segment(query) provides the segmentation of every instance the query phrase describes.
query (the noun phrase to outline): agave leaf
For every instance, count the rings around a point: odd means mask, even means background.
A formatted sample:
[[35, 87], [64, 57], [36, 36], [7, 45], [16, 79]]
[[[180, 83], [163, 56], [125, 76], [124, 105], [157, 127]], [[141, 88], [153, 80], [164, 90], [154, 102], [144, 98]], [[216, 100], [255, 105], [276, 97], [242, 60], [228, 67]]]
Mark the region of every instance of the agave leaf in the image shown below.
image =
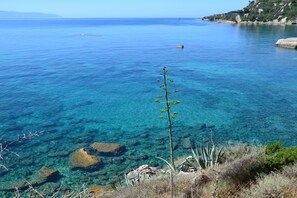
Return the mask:
[[171, 171], [175, 171], [174, 167], [170, 164], [171, 163], [166, 160], [160, 157], [156, 157], [156, 158], [161, 160], [165, 162], [169, 167], [171, 170]]
[[211, 162], [210, 160], [211, 166], [213, 166], [214, 165], [216, 157], [215, 154], [216, 156], [216, 147], [213, 143], [211, 150], [210, 157]]
[[197, 169], [202, 169], [202, 167], [200, 163], [199, 154], [197, 148], [196, 150], [196, 154], [195, 151], [192, 149], [191, 149], [194, 159], [197, 165]]

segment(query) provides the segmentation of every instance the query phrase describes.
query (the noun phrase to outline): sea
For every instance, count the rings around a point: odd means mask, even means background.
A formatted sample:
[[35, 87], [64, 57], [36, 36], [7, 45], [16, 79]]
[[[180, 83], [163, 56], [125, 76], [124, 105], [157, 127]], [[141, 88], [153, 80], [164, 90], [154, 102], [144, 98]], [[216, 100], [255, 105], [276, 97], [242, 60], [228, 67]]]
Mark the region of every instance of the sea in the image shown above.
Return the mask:
[[[158, 95], [164, 95], [164, 91], [160, 87], [162, 80], [160, 73], [165, 65], [168, 70], [168, 76], [173, 82], [169, 84], [169, 100], [179, 100], [180, 104], [171, 106], [171, 113], [177, 112], [178, 116], [173, 121], [173, 143], [176, 158], [191, 155], [191, 148], [213, 141], [218, 145], [227, 145], [241, 143], [261, 145], [277, 140], [288, 146], [297, 144], [297, 50], [278, 48], [274, 44], [279, 38], [296, 37], [297, 27], [293, 25], [242, 25], [207, 22], [195, 19], [181, 18], [74, 19], [60, 19], [26, 20], [0, 20], [0, 145], [7, 146], [0, 163], [8, 169], [0, 169], [0, 193], [2, 197], [9, 196], [14, 190], [13, 186], [18, 186], [24, 192], [28, 186], [19, 185], [31, 179], [42, 166], [61, 172], [61, 177], [55, 181], [47, 181], [38, 184], [35, 188], [50, 194], [58, 189], [64, 192], [69, 192], [93, 185], [111, 185], [115, 186], [121, 182], [127, 172], [144, 164], [160, 167], [166, 165], [157, 156], [169, 160], [168, 124], [165, 115], [159, 111], [164, 108], [164, 96], [159, 103], [153, 102]], [[83, 148], [88, 152], [101, 158], [102, 164], [97, 168], [90, 170], [71, 168], [70, 155], [79, 148]], [[91, 144], [95, 142], [120, 144], [122, 149], [120, 153], [110, 156], [102, 156], [92, 150]], [[177, 45], [184, 45], [183, 49], [176, 48]]]

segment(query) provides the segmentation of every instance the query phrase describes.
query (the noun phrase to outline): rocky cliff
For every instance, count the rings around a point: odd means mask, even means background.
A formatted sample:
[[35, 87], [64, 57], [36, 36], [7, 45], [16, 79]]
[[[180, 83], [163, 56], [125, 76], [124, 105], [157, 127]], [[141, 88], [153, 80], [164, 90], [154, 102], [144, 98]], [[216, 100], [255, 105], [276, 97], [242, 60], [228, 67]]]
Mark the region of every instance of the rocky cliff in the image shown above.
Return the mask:
[[284, 24], [297, 24], [297, 0], [253, 0], [255, 1], [250, 1], [249, 5], [241, 10], [236, 11], [232, 11], [228, 13], [220, 14], [204, 17], [203, 20], [216, 21], [220, 22], [241, 23], [251, 23]]

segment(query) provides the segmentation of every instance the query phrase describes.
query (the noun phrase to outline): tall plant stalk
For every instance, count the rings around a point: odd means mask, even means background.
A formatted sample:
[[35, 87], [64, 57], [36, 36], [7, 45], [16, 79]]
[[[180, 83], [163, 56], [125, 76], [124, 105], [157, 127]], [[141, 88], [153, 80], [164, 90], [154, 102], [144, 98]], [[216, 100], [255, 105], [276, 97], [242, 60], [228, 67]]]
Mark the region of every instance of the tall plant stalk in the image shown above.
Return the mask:
[[164, 89], [163, 89], [165, 93], [165, 100], [167, 116], [168, 126], [169, 135], [170, 151], [170, 159], [173, 167], [175, 170], [174, 156], [173, 149], [172, 130], [172, 123], [170, 109], [169, 99], [168, 95], [169, 95], [167, 84], [167, 74], [168, 70], [166, 70], [166, 67], [163, 67], [163, 73]]
[[[163, 109], [160, 109], [161, 114], [162, 113], [166, 113], [168, 127], [169, 137], [170, 160], [172, 166], [175, 170], [174, 155], [173, 136], [173, 126], [172, 119], [176, 118], [176, 117], [178, 114], [178, 112], [173, 112], [173, 115], [171, 111], [171, 106], [180, 103], [180, 101], [176, 100], [170, 100], [168, 95], [173, 94], [169, 91], [168, 84], [174, 82], [168, 76], [168, 71], [166, 68], [166, 66], [164, 66], [161, 73], [160, 74], [162, 77], [163, 84], [160, 85], [160, 87], [164, 92], [164, 94], [162, 95], [157, 96], [157, 99], [154, 101], [160, 103], [160, 99], [163, 98], [164, 98], [165, 105]], [[160, 115], [160, 119], [164, 119], [164, 117]], [[173, 91], [176, 92], [178, 92], [178, 90]]]

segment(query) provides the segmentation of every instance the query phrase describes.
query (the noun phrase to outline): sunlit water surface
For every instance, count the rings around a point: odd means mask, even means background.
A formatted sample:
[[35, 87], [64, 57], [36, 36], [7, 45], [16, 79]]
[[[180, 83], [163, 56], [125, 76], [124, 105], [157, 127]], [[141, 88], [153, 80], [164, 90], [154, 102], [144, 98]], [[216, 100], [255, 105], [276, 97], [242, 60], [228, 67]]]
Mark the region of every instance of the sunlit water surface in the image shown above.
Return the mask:
[[[159, 119], [161, 104], [154, 103], [154, 98], [162, 92], [157, 81], [160, 77], [159, 73], [164, 65], [168, 66], [170, 76], [174, 81], [171, 88], [178, 88], [181, 92], [171, 95], [172, 99], [180, 100], [181, 104], [172, 108], [180, 114], [174, 121], [174, 141], [177, 155], [187, 155], [191, 152], [186, 147], [189, 139], [194, 143], [201, 143], [207, 141], [212, 133], [215, 141], [222, 144], [228, 141], [255, 143], [266, 143], [277, 139], [288, 145], [297, 144], [297, 51], [277, 48], [273, 45], [278, 38], [296, 36], [297, 26], [264, 26], [234, 25], [210, 23], [189, 19], [59, 19], [57, 20], [11, 21], [0, 21], [0, 133], [3, 141], [17, 138], [18, 134], [27, 133], [31, 131], [44, 131], [43, 135], [21, 143], [11, 145], [10, 149], [17, 152], [20, 156], [14, 156], [11, 161], [5, 162], [10, 171], [0, 171], [2, 185], [8, 181], [16, 182], [29, 178], [43, 165], [59, 171], [63, 177], [52, 186], [57, 189], [61, 185], [65, 190], [86, 185], [99, 184], [103, 185], [115, 183], [128, 170], [143, 164], [164, 165], [154, 157], [161, 156], [168, 159], [168, 145], [166, 122]], [[83, 147], [88, 149], [92, 142], [107, 142], [118, 143], [124, 146], [126, 150], [121, 156], [103, 157], [104, 166], [95, 171], [71, 170], [69, 164], [69, 155], [75, 150]], [[175, 47], [180, 44], [186, 45], [183, 50]]]

